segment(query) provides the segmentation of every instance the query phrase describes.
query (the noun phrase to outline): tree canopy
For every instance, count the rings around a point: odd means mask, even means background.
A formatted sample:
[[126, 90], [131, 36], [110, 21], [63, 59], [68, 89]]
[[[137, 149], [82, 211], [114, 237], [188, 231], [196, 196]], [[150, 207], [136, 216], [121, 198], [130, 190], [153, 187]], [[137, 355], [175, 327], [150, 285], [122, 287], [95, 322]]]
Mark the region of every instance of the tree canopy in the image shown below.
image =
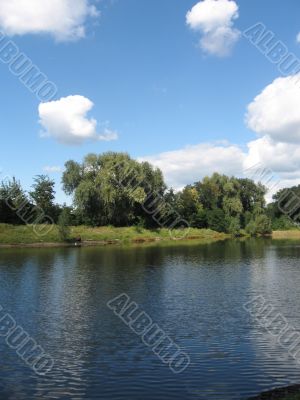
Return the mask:
[[[24, 218], [20, 218], [19, 207], [26, 203], [27, 211], [32, 217], [41, 210], [55, 222], [59, 221], [61, 227], [84, 224], [94, 226], [112, 225], [117, 226], [128, 226], [133, 225], [149, 228], [189, 226], [197, 228], [208, 228], [221, 232], [228, 232], [238, 237], [243, 229], [252, 235], [269, 233], [272, 227], [293, 225], [283, 209], [290, 203], [290, 197], [281, 191], [274, 196], [274, 203], [267, 205], [265, 200], [266, 190], [264, 186], [249, 179], [230, 177], [217, 173], [186, 186], [181, 190], [176, 192], [165, 184], [162, 172], [147, 162], [138, 162], [125, 153], [108, 152], [101, 154], [88, 154], [81, 163], [73, 160], [66, 161], [62, 179], [63, 191], [72, 197], [73, 203], [72, 207], [60, 206], [55, 203], [54, 181], [44, 175], [35, 176], [31, 191], [27, 194], [16, 179], [0, 184], [0, 222], [16, 224], [24, 223]], [[292, 189], [300, 198], [300, 186]]]

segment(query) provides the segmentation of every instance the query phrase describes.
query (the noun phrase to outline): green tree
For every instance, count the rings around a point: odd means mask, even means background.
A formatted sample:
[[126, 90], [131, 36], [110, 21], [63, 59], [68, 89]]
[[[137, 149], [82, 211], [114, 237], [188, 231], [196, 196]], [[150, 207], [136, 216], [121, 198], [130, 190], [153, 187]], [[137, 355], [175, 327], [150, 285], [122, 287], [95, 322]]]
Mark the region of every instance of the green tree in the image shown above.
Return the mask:
[[[28, 219], [32, 210], [33, 206], [29, 201], [19, 181], [17, 181], [14, 177], [10, 180], [6, 180], [1, 183], [0, 192], [0, 222], [4, 223], [15, 224], [26, 224], [26, 216]], [[33, 222], [30, 218], [27, 223]]]
[[82, 222], [96, 226], [109, 224], [119, 226], [134, 225], [137, 221], [144, 220], [147, 226], [155, 225], [155, 221], [152, 217], [162, 200], [166, 189], [161, 170], [153, 168], [148, 162], [140, 163], [130, 158], [128, 154], [109, 152], [100, 155], [92, 154], [87, 155], [81, 165], [69, 160], [65, 165], [65, 169], [62, 180], [64, 189], [67, 194], [73, 194], [75, 211], [79, 215]]
[[228, 221], [228, 233], [229, 233], [234, 236], [240, 236], [241, 232], [240, 218], [238, 217], [230, 217]]
[[184, 188], [182, 192], [179, 193], [178, 198], [178, 206], [179, 204], [178, 210], [181, 217], [185, 219], [192, 227], [196, 227], [199, 223], [199, 219], [201, 218], [200, 213], [203, 211], [203, 207], [199, 200], [199, 196], [198, 192], [194, 186], [189, 185]]
[[253, 180], [247, 179], [238, 179], [240, 187], [240, 197], [243, 207], [244, 212], [248, 212], [253, 213], [254, 209], [259, 207], [264, 210], [266, 204], [265, 200], [265, 196], [267, 191], [265, 187], [260, 183], [256, 184]]
[[32, 186], [33, 190], [29, 194], [36, 207], [40, 210], [36, 211], [40, 213], [43, 212], [47, 216], [51, 218], [55, 221], [57, 221], [58, 213], [59, 213], [58, 208], [54, 203], [55, 195], [55, 189], [54, 191], [55, 182], [45, 175], [37, 175], [34, 179], [34, 183]]
[[227, 225], [226, 216], [223, 210], [217, 208], [210, 211], [209, 210], [207, 215], [208, 215], [207, 219], [208, 223], [208, 227], [213, 230], [219, 232], [226, 232], [227, 230]]

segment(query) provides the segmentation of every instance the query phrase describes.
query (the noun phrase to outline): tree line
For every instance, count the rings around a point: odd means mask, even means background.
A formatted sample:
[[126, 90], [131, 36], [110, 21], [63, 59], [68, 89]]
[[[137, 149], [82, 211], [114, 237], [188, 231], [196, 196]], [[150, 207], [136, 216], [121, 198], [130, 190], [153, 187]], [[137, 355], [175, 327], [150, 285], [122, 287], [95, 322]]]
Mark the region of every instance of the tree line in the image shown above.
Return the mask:
[[[237, 236], [243, 231], [253, 235], [270, 233], [274, 229], [289, 229], [294, 225], [278, 204], [283, 194], [279, 191], [274, 197], [274, 202], [267, 206], [265, 201], [266, 189], [263, 185], [250, 179], [231, 177], [216, 173], [176, 192], [165, 184], [162, 172], [147, 162], [138, 162], [125, 153], [108, 152], [100, 155], [92, 154], [87, 155], [81, 164], [72, 160], [66, 162], [62, 178], [63, 191], [72, 197], [72, 206], [55, 204], [55, 182], [45, 175], [35, 176], [31, 191], [25, 193], [19, 181], [14, 178], [0, 184], [0, 222], [11, 224], [40, 223], [59, 223], [63, 225], [78, 225], [101, 226], [110, 225], [118, 227], [127, 226], [136, 226], [152, 229], [163, 227], [168, 228], [190, 227], [199, 228], [207, 228], [220, 232], [227, 232]], [[292, 189], [300, 194], [300, 186]]]

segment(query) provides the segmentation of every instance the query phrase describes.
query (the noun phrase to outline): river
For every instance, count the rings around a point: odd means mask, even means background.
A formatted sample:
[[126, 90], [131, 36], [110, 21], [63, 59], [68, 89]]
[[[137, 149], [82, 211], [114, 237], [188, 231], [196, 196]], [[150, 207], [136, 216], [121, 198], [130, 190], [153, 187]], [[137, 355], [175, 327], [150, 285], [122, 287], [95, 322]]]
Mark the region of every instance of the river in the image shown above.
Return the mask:
[[[0, 304], [2, 308], [0, 318], [6, 314], [49, 354], [54, 364], [47, 374], [37, 374], [7, 341], [5, 326], [0, 327], [0, 398], [9, 400], [62, 399], [147, 400], [217, 399], [224, 400], [245, 399], [262, 391], [299, 382], [300, 368], [295, 360], [244, 306], [260, 295], [297, 330], [300, 326], [300, 246], [292, 242], [267, 239], [249, 239], [244, 241], [230, 240], [208, 244], [193, 242], [187, 244], [124, 247], [46, 249], [0, 249]], [[126, 323], [106, 304], [120, 294], [124, 295], [152, 320], [189, 357], [190, 362], [181, 373], [175, 373]]]

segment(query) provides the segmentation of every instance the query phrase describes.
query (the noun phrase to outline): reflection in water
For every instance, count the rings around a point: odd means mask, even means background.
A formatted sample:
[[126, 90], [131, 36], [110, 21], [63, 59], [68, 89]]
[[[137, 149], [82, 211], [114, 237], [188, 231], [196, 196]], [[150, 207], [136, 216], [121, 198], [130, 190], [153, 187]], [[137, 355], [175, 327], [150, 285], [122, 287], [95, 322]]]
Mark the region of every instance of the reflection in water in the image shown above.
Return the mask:
[[[0, 340], [1, 361], [0, 368], [0, 399], [127, 399], [132, 400], [197, 399], [244, 399], [260, 391], [287, 384], [297, 382], [300, 371], [293, 361], [251, 317], [243, 308], [243, 304], [260, 294], [285, 316], [293, 326], [299, 327], [300, 294], [298, 289], [300, 283], [299, 264], [300, 248], [281, 241], [251, 240], [229, 241], [203, 245], [192, 242], [188, 245], [154, 246], [127, 248], [110, 247], [104, 248], [0, 250], [0, 303], [17, 321], [56, 361], [50, 376], [38, 377]], [[107, 301], [123, 292], [127, 293], [191, 357], [191, 365], [182, 375], [174, 375], [106, 306]]]

